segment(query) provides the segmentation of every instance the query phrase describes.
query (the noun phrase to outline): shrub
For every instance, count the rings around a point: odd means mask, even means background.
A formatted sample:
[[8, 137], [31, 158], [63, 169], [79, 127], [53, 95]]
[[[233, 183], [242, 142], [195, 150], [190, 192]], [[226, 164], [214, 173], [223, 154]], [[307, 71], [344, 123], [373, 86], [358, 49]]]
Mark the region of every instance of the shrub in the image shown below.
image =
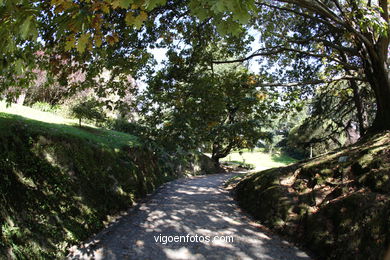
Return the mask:
[[147, 128], [136, 123], [127, 121], [128, 120], [122, 119], [116, 119], [114, 120], [110, 120], [108, 123], [108, 127], [109, 129], [134, 135], [141, 137], [147, 137]]
[[61, 110], [61, 106], [57, 105], [52, 105], [46, 102], [37, 102], [31, 105], [32, 108], [45, 112], [57, 113], [57, 112]]

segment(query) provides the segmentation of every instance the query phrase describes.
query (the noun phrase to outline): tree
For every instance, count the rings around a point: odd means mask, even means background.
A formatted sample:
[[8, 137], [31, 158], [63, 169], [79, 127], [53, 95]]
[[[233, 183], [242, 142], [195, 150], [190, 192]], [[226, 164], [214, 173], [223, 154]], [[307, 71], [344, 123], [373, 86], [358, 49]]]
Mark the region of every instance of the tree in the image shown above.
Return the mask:
[[71, 111], [72, 115], [77, 118], [79, 119], [79, 125], [81, 128], [82, 119], [93, 120], [95, 120], [95, 122], [101, 122], [105, 119], [105, 115], [102, 111], [102, 106], [97, 100], [93, 98], [90, 98], [85, 100], [81, 100], [72, 106]]
[[[185, 73], [187, 66], [178, 67], [175, 63], [171, 63], [153, 77], [149, 82], [147, 90], [142, 97], [141, 113], [144, 118], [144, 122], [151, 128], [157, 127], [154, 134], [164, 146], [173, 149], [177, 146], [190, 150], [206, 147], [211, 150], [213, 160], [219, 167], [219, 159], [227, 156], [232, 149], [248, 147], [254, 147], [258, 140], [263, 137], [262, 129], [267, 123], [267, 112], [270, 112], [272, 104], [276, 103], [276, 99], [261, 92], [255, 85], [254, 75], [250, 73], [243, 67], [228, 66], [227, 68], [221, 68], [207, 69], [201, 66], [194, 67], [192, 72]], [[175, 56], [171, 54], [173, 61]]]
[[261, 31], [263, 40], [263, 47], [257, 50], [252, 54], [232, 61], [241, 62], [256, 57], [270, 57], [279, 61], [279, 65], [286, 65], [288, 59], [298, 65], [293, 59], [303, 59], [313, 66], [321, 67], [319, 77], [315, 79], [309, 79], [297, 74], [296, 66], [289, 76], [299, 81], [295, 83], [287, 82], [273, 82], [267, 85], [289, 87], [305, 85], [326, 83], [343, 80], [367, 81], [375, 95], [376, 101], [376, 117], [369, 131], [373, 132], [390, 129], [390, 87], [388, 67], [389, 29], [389, 6], [387, 0], [371, 1], [341, 1], [335, 0], [329, 1], [317, 0], [313, 1], [301, 0], [280, 0], [274, 1], [260, 0], [256, 2], [258, 18], [253, 19], [253, 23]]
[[[163, 39], [165, 45], [175, 44], [174, 38], [183, 36], [183, 29], [176, 27], [164, 34], [163, 29], [179, 25], [178, 21], [185, 21], [195, 16], [200, 24], [209, 23], [215, 25], [215, 29], [207, 32], [229, 36], [243, 34], [245, 30], [242, 24], [249, 24], [259, 28], [263, 38], [262, 47], [250, 56], [245, 52], [234, 61], [243, 61], [256, 57], [270, 57], [288, 67], [291, 61], [294, 68], [285, 74], [285, 80], [295, 78], [299, 82], [272, 82], [268, 85], [284, 85], [290, 87], [336, 81], [343, 79], [367, 81], [376, 97], [376, 117], [370, 130], [372, 132], [390, 129], [390, 87], [388, 71], [389, 19], [388, 0], [361, 0], [357, 1], [325, 0], [252, 0], [244, 1], [208, 0], [169, 1], [163, 0], [123, 0], [77, 1], [65, 0], [41, 1], [0, 1], [0, 15], [4, 25], [5, 45], [3, 60], [3, 82], [29, 81], [29, 77], [15, 77], [14, 71], [30, 71], [34, 63], [33, 54], [39, 48], [49, 55], [46, 63], [54, 72], [60, 63], [58, 57], [67, 56], [78, 62], [80, 67], [88, 68], [87, 80], [91, 80], [106, 67], [119, 70], [123, 67], [134, 72], [142, 68], [149, 58], [146, 50], [146, 46], [155, 46], [158, 39]], [[317, 72], [317, 78], [312, 79], [298, 72], [306, 71]], [[63, 66], [63, 71], [70, 70], [70, 66]], [[39, 37], [43, 39], [43, 43], [35, 40]], [[116, 65], [119, 60], [122, 66]], [[129, 61], [129, 56], [135, 59]]]

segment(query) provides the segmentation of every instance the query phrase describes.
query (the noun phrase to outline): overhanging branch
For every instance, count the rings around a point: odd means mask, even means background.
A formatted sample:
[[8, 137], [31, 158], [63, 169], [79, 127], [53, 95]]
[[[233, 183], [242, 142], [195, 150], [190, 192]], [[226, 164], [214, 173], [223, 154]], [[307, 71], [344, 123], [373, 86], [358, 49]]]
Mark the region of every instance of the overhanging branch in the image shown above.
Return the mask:
[[343, 77], [338, 77], [330, 79], [324, 80], [315, 80], [303, 82], [283, 83], [280, 82], [276, 83], [264, 83], [257, 85], [260, 87], [293, 87], [298, 86], [313, 85], [326, 84], [339, 81], [348, 80], [365, 81], [364, 79], [357, 77], [345, 76], [341, 76]]
[[330, 8], [320, 1], [316, 0], [276, 0], [277, 2], [294, 4], [303, 8], [311, 12], [316, 13], [329, 20], [343, 27], [348, 31], [352, 33], [357, 36], [360, 40], [362, 42], [367, 46], [371, 48], [375, 48], [374, 47], [373, 43], [362, 33], [355, 28], [349, 20], [344, 17], [340, 17], [333, 12]]
[[331, 57], [327, 54], [314, 53], [307, 51], [300, 50], [291, 48], [288, 48], [280, 46], [275, 46], [277, 47], [263, 48], [258, 50], [246, 57], [237, 59], [221, 61], [212, 61], [213, 64], [239, 63], [241, 63], [249, 60], [255, 57], [262, 56], [267, 56], [279, 54], [285, 52], [293, 52], [317, 58], [325, 58], [338, 63], [342, 65], [347, 69], [356, 70], [360, 68], [344, 62], [338, 59]]
[[330, 27], [334, 30], [342, 32], [343, 30], [335, 25], [326, 20], [314, 16], [309, 14], [309, 13], [300, 12], [296, 10], [288, 8], [275, 5], [262, 2], [256, 2], [256, 4], [260, 6], [265, 6], [274, 9], [288, 12], [296, 14], [296, 15], [304, 17], [315, 21], [326, 25]]

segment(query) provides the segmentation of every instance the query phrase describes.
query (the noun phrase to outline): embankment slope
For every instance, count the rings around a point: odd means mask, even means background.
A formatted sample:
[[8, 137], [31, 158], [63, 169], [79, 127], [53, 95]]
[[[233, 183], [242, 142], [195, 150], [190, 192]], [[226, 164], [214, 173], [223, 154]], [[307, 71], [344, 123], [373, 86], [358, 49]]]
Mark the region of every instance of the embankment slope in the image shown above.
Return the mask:
[[272, 169], [248, 175], [238, 183], [234, 190], [240, 206], [258, 219], [264, 224], [311, 249], [319, 259], [383, 259], [390, 245], [390, 131], [374, 136], [342, 150], [336, 151], [314, 159], [298, 163], [285, 167]]

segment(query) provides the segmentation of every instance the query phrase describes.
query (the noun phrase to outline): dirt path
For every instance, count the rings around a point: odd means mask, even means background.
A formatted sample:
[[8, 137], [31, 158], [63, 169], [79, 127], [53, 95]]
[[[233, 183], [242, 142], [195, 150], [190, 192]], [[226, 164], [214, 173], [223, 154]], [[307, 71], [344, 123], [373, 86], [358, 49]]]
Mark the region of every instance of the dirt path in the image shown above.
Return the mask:
[[[173, 181], [163, 186], [149, 199], [136, 209], [130, 210], [128, 214], [110, 227], [99, 234], [83, 248], [71, 251], [70, 259], [177, 259], [284, 259], [288, 260], [301, 259], [310, 259], [306, 254], [252, 223], [248, 217], [240, 211], [228, 191], [224, 190], [222, 184], [233, 174], [216, 174]], [[174, 240], [176, 235], [176, 242], [162, 243], [168, 239]], [[160, 238], [160, 242], [155, 241]]]

